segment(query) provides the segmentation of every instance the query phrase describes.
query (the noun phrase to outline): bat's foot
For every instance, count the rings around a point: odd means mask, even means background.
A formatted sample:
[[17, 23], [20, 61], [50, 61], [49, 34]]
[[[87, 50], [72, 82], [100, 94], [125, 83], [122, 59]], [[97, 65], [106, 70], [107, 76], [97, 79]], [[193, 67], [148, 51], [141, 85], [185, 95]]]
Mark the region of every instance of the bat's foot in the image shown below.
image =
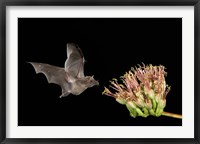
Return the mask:
[[70, 93], [66, 92], [67, 93], [62, 93], [62, 95], [60, 95], [60, 98], [68, 96]]

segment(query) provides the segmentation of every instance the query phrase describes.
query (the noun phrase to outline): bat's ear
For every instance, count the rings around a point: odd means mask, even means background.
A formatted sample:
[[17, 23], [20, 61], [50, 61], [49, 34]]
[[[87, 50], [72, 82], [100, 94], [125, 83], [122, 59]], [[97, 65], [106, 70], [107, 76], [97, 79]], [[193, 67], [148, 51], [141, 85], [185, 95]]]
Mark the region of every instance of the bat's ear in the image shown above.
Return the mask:
[[71, 44], [72, 46], [72, 43], [67, 43], [66, 45], [67, 49]]
[[67, 49], [71, 44], [72, 43], [67, 43], [66, 45]]
[[78, 44], [71, 42], [66, 44], [67, 47], [72, 46], [76, 47], [77, 49], [79, 47]]

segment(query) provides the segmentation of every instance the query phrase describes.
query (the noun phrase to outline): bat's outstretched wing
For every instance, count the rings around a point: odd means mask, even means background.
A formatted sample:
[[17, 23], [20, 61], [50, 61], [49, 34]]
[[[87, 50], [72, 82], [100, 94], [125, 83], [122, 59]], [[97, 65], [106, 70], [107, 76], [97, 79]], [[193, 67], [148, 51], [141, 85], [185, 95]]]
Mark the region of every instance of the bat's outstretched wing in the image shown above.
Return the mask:
[[70, 92], [70, 86], [71, 86], [69, 82], [68, 84], [66, 77], [66, 73], [64, 69], [65, 68], [62, 68], [54, 66], [48, 64], [32, 62], [27, 62], [33, 65], [31, 66], [35, 67], [34, 68], [37, 74], [38, 73], [42, 73], [46, 76], [48, 83], [54, 83], [58, 85], [62, 88], [62, 95], [59, 97], [67, 96]]
[[75, 78], [77, 77], [79, 78], [84, 77], [84, 60], [85, 62], [83, 54], [81, 50], [78, 46], [78, 45], [72, 43], [68, 43], [67, 46], [67, 59], [65, 63], [65, 71], [69, 73], [69, 75], [75, 77]]

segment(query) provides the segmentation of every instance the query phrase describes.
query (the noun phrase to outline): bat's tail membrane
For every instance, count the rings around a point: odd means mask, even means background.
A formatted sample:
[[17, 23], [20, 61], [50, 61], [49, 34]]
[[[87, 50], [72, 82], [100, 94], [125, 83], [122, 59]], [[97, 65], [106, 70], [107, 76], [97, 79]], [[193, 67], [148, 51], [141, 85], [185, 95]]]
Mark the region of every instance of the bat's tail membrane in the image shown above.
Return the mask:
[[61, 86], [62, 91], [62, 95], [61, 93], [60, 98], [68, 96], [70, 94], [71, 86], [69, 83], [65, 83], [67, 84]]

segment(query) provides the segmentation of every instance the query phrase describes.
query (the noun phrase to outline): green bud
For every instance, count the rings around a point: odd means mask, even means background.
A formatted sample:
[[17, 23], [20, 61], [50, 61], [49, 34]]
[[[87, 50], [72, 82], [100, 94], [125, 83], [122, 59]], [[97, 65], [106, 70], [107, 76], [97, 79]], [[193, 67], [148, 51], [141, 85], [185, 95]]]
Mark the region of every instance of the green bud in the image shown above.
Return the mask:
[[156, 111], [156, 116], [158, 117], [162, 114], [163, 110], [163, 106], [162, 103], [158, 103]]
[[144, 113], [144, 114], [148, 114], [148, 112], [147, 108], [143, 107], [145, 108], [142, 108], [142, 109]]
[[163, 110], [165, 108], [166, 104], [166, 99], [161, 99], [160, 102], [160, 106]]
[[155, 99], [150, 100], [152, 101], [152, 105], [154, 112], [156, 110], [157, 104], [155, 100]]
[[136, 109], [132, 107], [127, 103], [126, 106], [129, 111], [131, 116], [135, 118], [137, 115]]
[[155, 116], [155, 113], [153, 109], [149, 110], [150, 115]]
[[148, 109], [144, 107], [142, 109], [144, 113], [145, 116], [148, 116], [149, 114]]
[[151, 90], [150, 91], [148, 94], [150, 98], [150, 99], [154, 99], [155, 95], [154, 97], [154, 92], [155, 91]]
[[127, 106], [128, 104], [131, 108], [136, 109], [137, 107], [135, 103], [131, 101], [129, 101], [128, 103], [127, 101]]
[[119, 98], [116, 99], [117, 102], [123, 105], [127, 103], [125, 99], [119, 97]]
[[159, 113], [158, 111], [158, 116], [161, 116], [162, 115], [163, 109], [160, 109]]
[[138, 108], [136, 108], [136, 112], [137, 112], [139, 116], [143, 116], [144, 117], [145, 116], [143, 112]]
[[138, 117], [137, 116], [136, 110], [135, 113], [130, 113], [130, 116], [134, 118]]

